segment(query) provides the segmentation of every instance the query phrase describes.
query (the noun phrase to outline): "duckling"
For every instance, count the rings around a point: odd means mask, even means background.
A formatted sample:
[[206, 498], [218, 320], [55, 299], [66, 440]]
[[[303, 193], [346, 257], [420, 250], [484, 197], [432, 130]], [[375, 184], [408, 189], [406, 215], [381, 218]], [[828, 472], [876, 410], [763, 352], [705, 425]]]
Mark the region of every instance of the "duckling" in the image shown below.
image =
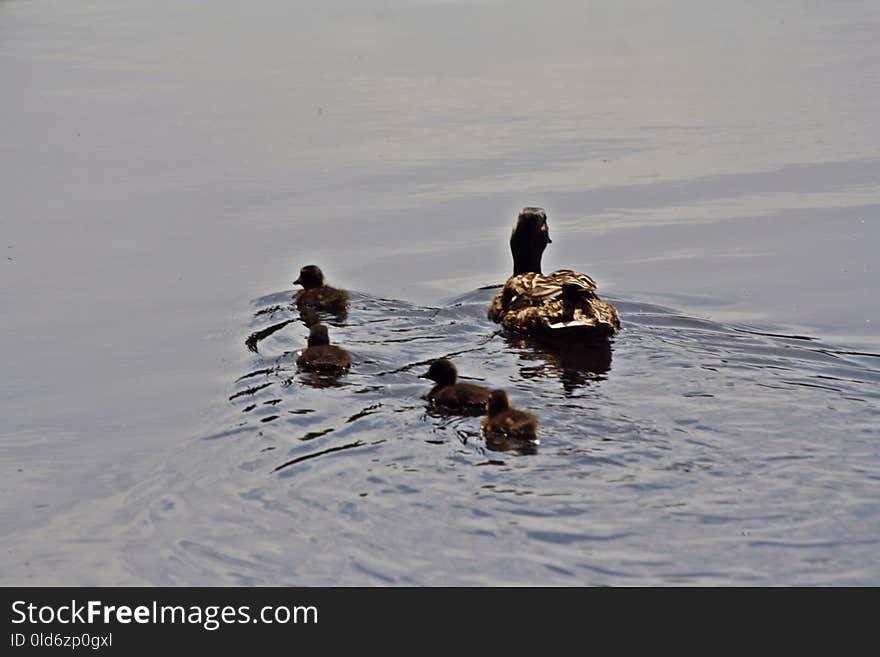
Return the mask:
[[566, 342], [593, 345], [605, 343], [620, 328], [617, 308], [596, 296], [597, 284], [590, 276], [570, 270], [559, 270], [544, 276], [541, 270], [541, 259], [546, 246], [551, 243], [545, 210], [537, 207], [526, 207], [521, 210], [511, 236], [510, 245], [514, 263], [513, 274], [493, 300], [488, 312], [488, 318], [509, 330], [541, 338], [560, 339]]
[[511, 407], [509, 399], [505, 391], [501, 390], [492, 390], [487, 405], [488, 416], [483, 419], [481, 424], [484, 435], [488, 442], [506, 443], [512, 441], [522, 441], [534, 444], [539, 444], [538, 434], [539, 422], [531, 413]]
[[457, 368], [450, 360], [443, 358], [433, 362], [427, 371], [419, 377], [433, 380], [436, 384], [426, 397], [435, 405], [446, 411], [478, 415], [485, 413], [486, 405], [489, 399], [489, 390], [483, 386], [467, 383], [457, 383]]
[[301, 285], [304, 289], [297, 292], [293, 298], [299, 311], [310, 310], [326, 311], [337, 313], [345, 310], [349, 301], [349, 297], [346, 291], [334, 288], [325, 284], [324, 275], [320, 268], [315, 265], [308, 265], [301, 268], [299, 275], [293, 284]]
[[329, 343], [328, 329], [322, 324], [316, 324], [311, 327], [306, 349], [302, 351], [296, 362], [301, 369], [330, 374], [340, 374], [348, 370], [351, 364], [351, 358], [345, 350]]

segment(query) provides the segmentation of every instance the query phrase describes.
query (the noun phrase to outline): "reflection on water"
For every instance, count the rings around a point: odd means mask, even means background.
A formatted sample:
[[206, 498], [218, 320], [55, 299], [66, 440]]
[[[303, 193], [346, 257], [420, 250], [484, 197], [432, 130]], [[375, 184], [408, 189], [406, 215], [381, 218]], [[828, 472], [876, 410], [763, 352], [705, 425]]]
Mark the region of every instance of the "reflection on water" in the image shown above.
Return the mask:
[[487, 449], [498, 452], [508, 452], [522, 456], [538, 454], [538, 444], [497, 435], [487, 435], [485, 438], [485, 444]]
[[[171, 472], [159, 471], [131, 501], [133, 516], [149, 519], [132, 531], [125, 551], [134, 568], [165, 584], [194, 582], [272, 584], [700, 583], [713, 584], [876, 582], [876, 574], [859, 567], [878, 546], [875, 530], [847, 520], [876, 507], [879, 374], [876, 355], [850, 356], [803, 336], [778, 335], [691, 318], [658, 306], [617, 300], [625, 326], [610, 349], [581, 352], [562, 350], [499, 332], [484, 316], [493, 291], [484, 288], [437, 308], [355, 294], [347, 318], [326, 318], [354, 359], [350, 373], [326, 387], [292, 364], [309, 331], [284, 292], [257, 299], [248, 329], [249, 369], [235, 381], [213, 428], [181, 449]], [[418, 377], [427, 363], [442, 356], [453, 358], [467, 379], [507, 390], [514, 405], [535, 414], [541, 422], [540, 447], [483, 439], [479, 417], [439, 414], [424, 398], [431, 385]], [[170, 540], [168, 552], [159, 556], [141, 547], [136, 537], [145, 531]], [[179, 495], [187, 510], [166, 513], [162, 505], [169, 495]]]
[[316, 310], [312, 308], [306, 308], [299, 311], [299, 316], [304, 325], [310, 327], [321, 322], [330, 323], [334, 325], [344, 324], [348, 314], [348, 308], [343, 308], [330, 312], [325, 312]]
[[519, 370], [523, 378], [545, 377], [548, 373], [558, 377], [566, 391], [570, 392], [593, 381], [602, 380], [611, 367], [613, 346], [609, 345], [588, 347], [568, 347], [563, 344], [545, 344], [527, 337], [511, 334], [503, 336], [509, 348], [516, 352], [524, 363]]
[[304, 372], [300, 380], [304, 384], [316, 388], [320, 388], [340, 387], [345, 384], [340, 380], [344, 374], [338, 373]]

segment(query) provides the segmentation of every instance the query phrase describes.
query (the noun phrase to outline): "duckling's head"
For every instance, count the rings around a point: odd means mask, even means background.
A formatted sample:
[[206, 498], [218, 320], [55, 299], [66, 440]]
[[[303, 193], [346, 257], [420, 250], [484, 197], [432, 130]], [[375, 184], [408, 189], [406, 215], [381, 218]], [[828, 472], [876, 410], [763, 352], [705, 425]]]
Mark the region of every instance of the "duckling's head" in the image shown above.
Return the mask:
[[506, 391], [498, 389], [499, 390], [492, 390], [487, 404], [488, 415], [492, 416], [504, 411], [510, 409], [510, 404]]
[[301, 268], [298, 278], [293, 283], [301, 286], [306, 289], [321, 287], [324, 283], [324, 277], [323, 273], [319, 267], [315, 265], [308, 265]]
[[420, 378], [426, 378], [432, 380], [439, 385], [454, 385], [457, 379], [457, 370], [455, 366], [450, 360], [443, 358], [435, 361], [431, 364], [427, 372], [420, 376]]
[[514, 261], [514, 275], [530, 272], [541, 273], [541, 258], [547, 244], [551, 243], [546, 214], [543, 208], [533, 207], [526, 207], [521, 210], [511, 236], [510, 245]]
[[315, 324], [310, 329], [310, 333], [308, 339], [308, 347], [326, 345], [330, 345], [328, 331], [326, 326], [322, 324]]

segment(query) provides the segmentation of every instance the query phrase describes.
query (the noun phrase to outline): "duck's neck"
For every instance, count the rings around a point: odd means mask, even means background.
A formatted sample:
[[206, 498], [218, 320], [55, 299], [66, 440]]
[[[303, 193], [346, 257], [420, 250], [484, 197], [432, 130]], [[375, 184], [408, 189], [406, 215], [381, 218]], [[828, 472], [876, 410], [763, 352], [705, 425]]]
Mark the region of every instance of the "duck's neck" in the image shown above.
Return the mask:
[[524, 253], [519, 251], [519, 253], [513, 252], [514, 264], [514, 268], [513, 275], [516, 276], [525, 273], [532, 272], [542, 274], [541, 264], [542, 254], [533, 252]]

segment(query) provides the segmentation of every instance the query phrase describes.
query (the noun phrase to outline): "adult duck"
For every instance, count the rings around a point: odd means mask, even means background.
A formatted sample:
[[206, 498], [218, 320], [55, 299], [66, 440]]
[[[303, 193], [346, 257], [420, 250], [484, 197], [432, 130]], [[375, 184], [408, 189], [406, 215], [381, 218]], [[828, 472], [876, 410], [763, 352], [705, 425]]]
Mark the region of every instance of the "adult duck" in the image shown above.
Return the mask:
[[542, 253], [551, 241], [544, 208], [526, 207], [520, 213], [510, 239], [510, 245], [514, 263], [513, 274], [493, 300], [488, 312], [489, 319], [502, 325], [505, 329], [539, 338], [591, 345], [604, 344], [620, 327], [617, 309], [612, 305], [596, 295], [597, 284], [590, 276], [570, 270], [559, 270], [546, 275], [541, 272]]

